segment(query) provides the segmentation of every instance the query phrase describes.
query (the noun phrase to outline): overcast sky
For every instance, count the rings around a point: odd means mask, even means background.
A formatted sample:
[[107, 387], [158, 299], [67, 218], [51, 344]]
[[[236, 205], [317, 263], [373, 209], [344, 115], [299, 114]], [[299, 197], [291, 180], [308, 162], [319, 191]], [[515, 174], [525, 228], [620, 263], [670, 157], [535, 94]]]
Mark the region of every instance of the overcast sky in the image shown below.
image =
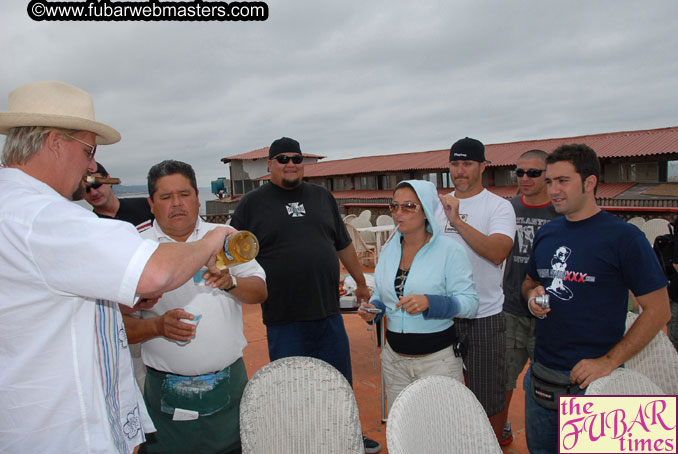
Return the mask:
[[678, 126], [678, 0], [648, 1], [448, 1], [412, 2], [382, 1], [269, 1], [269, 19], [263, 22], [34, 22], [26, 13], [27, 0], [10, 0], [0, 5], [0, 35], [4, 58], [0, 79], [0, 111], [7, 111], [7, 94], [15, 87], [38, 80], [62, 80], [92, 93], [97, 119], [121, 131], [122, 142], [99, 148], [97, 158], [125, 184], [144, 184], [148, 167], [166, 158], [184, 160], [195, 167], [200, 186], [209, 186], [210, 180], [229, 174], [220, 158], [267, 146], [275, 139], [286, 135], [298, 139], [304, 152], [324, 155], [331, 159], [448, 148], [455, 140], [468, 135], [489, 143]]

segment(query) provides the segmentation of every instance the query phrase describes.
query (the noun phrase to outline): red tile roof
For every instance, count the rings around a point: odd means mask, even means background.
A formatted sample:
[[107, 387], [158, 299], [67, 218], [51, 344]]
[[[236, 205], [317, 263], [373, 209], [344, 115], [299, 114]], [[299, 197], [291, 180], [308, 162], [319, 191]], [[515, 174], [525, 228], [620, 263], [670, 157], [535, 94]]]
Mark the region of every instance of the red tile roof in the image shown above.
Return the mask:
[[[391, 199], [393, 195], [393, 190], [349, 190], [345, 191], [331, 191], [336, 200], [357, 199], [362, 199], [366, 200], [373, 199]], [[517, 186], [511, 186], [501, 187], [491, 186], [486, 189], [502, 197], [507, 198], [516, 195]], [[446, 188], [437, 188], [438, 194], [443, 195], [450, 193], [454, 189]]]
[[417, 152], [400, 154], [373, 156], [327, 161], [323, 163], [315, 163], [306, 165], [304, 171], [305, 177], [316, 177], [384, 172], [403, 171], [407, 170], [442, 169], [448, 167], [448, 151], [444, 150], [437, 151]]
[[[393, 194], [393, 190], [349, 190], [345, 191], [331, 191], [336, 200], [357, 199], [362, 199], [366, 200], [375, 199], [391, 199]], [[624, 192], [638, 183], [599, 183], [597, 191], [596, 198], [613, 198]], [[510, 186], [489, 186], [485, 188], [491, 192], [503, 198], [510, 198], [517, 195], [517, 185]], [[437, 190], [440, 195], [449, 194], [453, 189], [445, 188], [438, 188]]]
[[513, 165], [523, 152], [535, 148], [550, 152], [560, 145], [570, 143], [584, 143], [594, 149], [600, 158], [651, 156], [674, 153], [678, 153], [678, 126], [658, 129], [608, 133], [573, 137], [526, 141], [501, 144], [486, 145], [487, 160], [492, 161], [492, 166]]
[[[234, 160], [251, 160], [264, 159], [268, 160], [269, 147], [262, 148], [245, 153], [222, 158], [221, 161], [226, 164]], [[304, 153], [304, 156], [320, 159], [324, 159], [325, 156]]]
[[[665, 155], [678, 153], [678, 126], [658, 129], [609, 133], [562, 138], [524, 141], [486, 145], [486, 158], [491, 161], [490, 166], [512, 166], [523, 152], [536, 148], [551, 152], [558, 146], [567, 143], [584, 143], [592, 147], [601, 158]], [[351, 158], [314, 163], [305, 165], [305, 177], [311, 178], [316, 177], [416, 170], [439, 170], [448, 168], [449, 149], [420, 152]], [[267, 157], [268, 147], [223, 159], [224, 163], [234, 159], [255, 159]]]
[[626, 191], [638, 183], [632, 182], [627, 183], [599, 183], [596, 194], [596, 198], [601, 199], [613, 198], [617, 196]]
[[[338, 200], [353, 199], [391, 199], [393, 196], [393, 189], [388, 189], [386, 190], [371, 191], [367, 190], [343, 191], [331, 191], [334, 198]], [[515, 196], [518, 188], [517, 186], [487, 186], [487, 190], [505, 198]], [[438, 194], [443, 195], [448, 194], [454, 190], [447, 188], [446, 189], [438, 188]]]
[[517, 193], [517, 186], [489, 186], [485, 188], [495, 194], [503, 198], [509, 198], [514, 197]]
[[332, 191], [332, 195], [338, 200], [353, 199], [391, 199], [393, 194], [393, 190], [349, 190], [345, 191]]

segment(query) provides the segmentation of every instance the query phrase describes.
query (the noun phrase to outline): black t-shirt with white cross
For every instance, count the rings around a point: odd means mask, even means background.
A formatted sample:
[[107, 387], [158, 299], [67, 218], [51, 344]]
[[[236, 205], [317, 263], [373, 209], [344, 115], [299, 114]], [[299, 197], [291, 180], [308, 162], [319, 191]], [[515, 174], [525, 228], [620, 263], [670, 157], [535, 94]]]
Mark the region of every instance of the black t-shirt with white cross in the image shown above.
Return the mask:
[[339, 264], [337, 252], [349, 246], [351, 242], [338, 210], [336, 201], [329, 191], [319, 186], [304, 182], [296, 188], [288, 190], [269, 183], [245, 195], [233, 214], [231, 225], [237, 229], [251, 231], [258, 239], [260, 246], [259, 254], [256, 259], [266, 272], [268, 298], [262, 306], [263, 320], [266, 326], [301, 321], [321, 320], [339, 312]]

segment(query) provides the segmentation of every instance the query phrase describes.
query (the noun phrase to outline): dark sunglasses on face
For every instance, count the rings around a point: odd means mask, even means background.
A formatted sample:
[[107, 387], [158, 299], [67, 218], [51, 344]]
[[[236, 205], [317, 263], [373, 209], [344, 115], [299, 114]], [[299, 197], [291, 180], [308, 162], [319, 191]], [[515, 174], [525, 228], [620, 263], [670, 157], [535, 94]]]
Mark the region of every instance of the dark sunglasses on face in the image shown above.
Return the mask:
[[545, 169], [530, 169], [526, 170], [518, 168], [515, 171], [517, 177], [522, 177], [526, 175], [530, 178], [536, 178], [541, 176], [544, 170]]
[[303, 156], [299, 155], [291, 156], [292, 157], [285, 155], [278, 155], [273, 158], [277, 161], [277, 162], [284, 165], [288, 163], [289, 163], [290, 159], [294, 164], [301, 164], [303, 161]]
[[389, 202], [389, 209], [394, 215], [400, 208], [405, 212], [410, 213], [414, 213], [418, 211], [421, 206], [413, 202], [405, 202], [401, 203], [395, 202]]
[[95, 189], [95, 190], [102, 186], [102, 183], [98, 183], [90, 185], [89, 185], [85, 187], [85, 191], [89, 194], [90, 190]]

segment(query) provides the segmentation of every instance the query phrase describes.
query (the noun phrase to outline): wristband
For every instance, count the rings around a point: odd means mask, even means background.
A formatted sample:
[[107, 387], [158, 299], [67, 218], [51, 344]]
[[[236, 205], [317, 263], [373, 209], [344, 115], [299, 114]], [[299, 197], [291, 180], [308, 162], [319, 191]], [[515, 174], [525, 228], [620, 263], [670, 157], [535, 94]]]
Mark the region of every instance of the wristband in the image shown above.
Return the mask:
[[234, 289], [237, 288], [237, 281], [236, 277], [232, 275], [231, 277], [232, 279], [232, 286], [226, 289], [223, 289], [227, 292], [229, 292]]

